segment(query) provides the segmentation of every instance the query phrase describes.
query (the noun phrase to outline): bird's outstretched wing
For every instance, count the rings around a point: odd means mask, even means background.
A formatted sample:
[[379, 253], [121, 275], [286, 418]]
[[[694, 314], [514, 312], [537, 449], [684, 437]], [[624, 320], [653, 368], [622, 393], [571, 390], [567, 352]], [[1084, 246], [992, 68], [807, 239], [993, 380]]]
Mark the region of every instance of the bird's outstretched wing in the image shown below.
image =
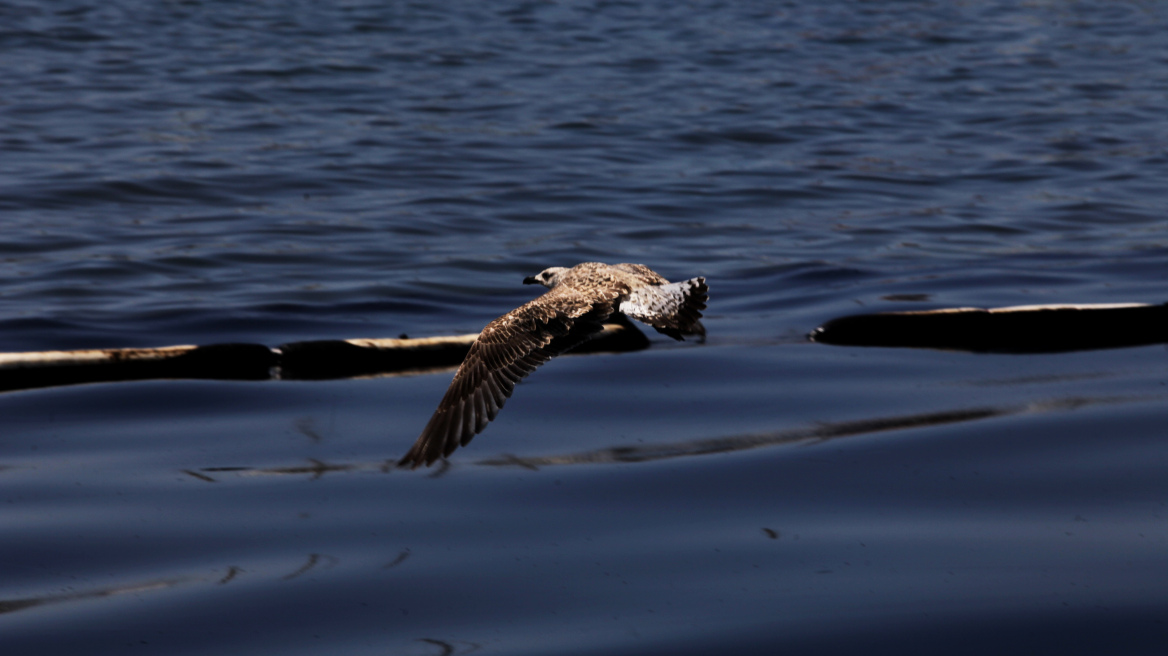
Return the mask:
[[439, 458], [448, 456], [460, 445], [464, 446], [497, 415], [517, 383], [549, 359], [587, 340], [601, 329], [601, 322], [614, 312], [614, 304], [622, 292], [613, 288], [589, 297], [568, 288], [557, 287], [487, 325], [473, 344], [434, 414], [409, 452], [399, 460], [398, 466], [415, 468], [422, 464], [429, 465]]
[[652, 326], [658, 331], [680, 341], [683, 335], [696, 334], [705, 337], [705, 330], [699, 319], [708, 299], [708, 287], [703, 276], [675, 283], [649, 284], [633, 289], [627, 298], [620, 302], [618, 309], [627, 315]]

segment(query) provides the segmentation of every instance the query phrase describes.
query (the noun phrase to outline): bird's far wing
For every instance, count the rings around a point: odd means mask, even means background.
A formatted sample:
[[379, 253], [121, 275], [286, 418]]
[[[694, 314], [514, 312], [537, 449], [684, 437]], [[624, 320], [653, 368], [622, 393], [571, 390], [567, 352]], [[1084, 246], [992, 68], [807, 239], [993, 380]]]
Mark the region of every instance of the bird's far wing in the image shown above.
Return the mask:
[[643, 264], [626, 263], [612, 265], [613, 268], [633, 274], [640, 278], [645, 282], [652, 285], [660, 285], [667, 284], [669, 281], [652, 270]]
[[618, 310], [653, 327], [658, 331], [680, 341], [683, 335], [696, 334], [704, 337], [705, 331], [699, 320], [708, 299], [708, 287], [703, 276], [684, 281], [659, 285], [651, 284], [637, 287], [620, 304]]
[[422, 464], [429, 465], [440, 457], [448, 456], [460, 445], [464, 446], [496, 416], [518, 382], [552, 357], [588, 339], [600, 329], [602, 320], [612, 314], [616, 295], [591, 298], [570, 289], [558, 287], [488, 324], [473, 344], [432, 417], [409, 452], [398, 462], [398, 466], [415, 468]]

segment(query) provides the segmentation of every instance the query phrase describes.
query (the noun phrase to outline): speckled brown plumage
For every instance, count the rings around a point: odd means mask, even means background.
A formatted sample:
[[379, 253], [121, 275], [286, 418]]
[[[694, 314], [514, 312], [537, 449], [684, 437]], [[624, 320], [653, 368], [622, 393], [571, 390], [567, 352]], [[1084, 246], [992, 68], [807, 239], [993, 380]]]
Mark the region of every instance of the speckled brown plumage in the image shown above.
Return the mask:
[[587, 340], [600, 330], [603, 321], [619, 310], [680, 341], [683, 335], [706, 335], [699, 320], [709, 294], [703, 277], [673, 284], [643, 265], [626, 263], [613, 265], [589, 262], [571, 268], [553, 267], [524, 280], [524, 284], [543, 284], [550, 291], [489, 323], [476, 339], [435, 412], [411, 449], [399, 462], [399, 466], [415, 468], [449, 455], [460, 445], [464, 446], [494, 418], [511, 394], [516, 383], [551, 358]]

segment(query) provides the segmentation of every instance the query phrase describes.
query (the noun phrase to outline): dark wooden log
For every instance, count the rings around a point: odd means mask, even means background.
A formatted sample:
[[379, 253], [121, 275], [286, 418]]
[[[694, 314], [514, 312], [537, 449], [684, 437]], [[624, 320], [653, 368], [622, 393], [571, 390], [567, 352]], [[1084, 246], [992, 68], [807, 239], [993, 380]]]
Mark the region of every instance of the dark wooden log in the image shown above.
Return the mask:
[[815, 329], [808, 337], [813, 341], [830, 345], [925, 348], [978, 352], [1009, 353], [1048, 353], [1141, 346], [1168, 342], [1168, 305], [1112, 304], [1108, 305], [1049, 305], [1008, 307], [991, 309], [959, 308], [909, 312], [893, 312], [857, 315], [834, 319]]
[[[107, 349], [18, 353], [0, 353], [0, 391], [5, 391], [102, 382], [168, 379], [267, 380], [278, 370], [278, 378], [315, 380], [402, 373], [416, 373], [454, 367], [460, 364], [478, 334], [463, 335], [425, 338], [327, 340], [290, 343], [275, 349], [255, 344], [220, 344], [204, 346], [185, 345], [154, 348]], [[648, 348], [649, 339], [628, 322], [609, 324], [592, 340], [576, 348], [572, 353], [619, 352]]]
[[154, 348], [112, 349], [0, 354], [0, 391], [89, 383], [169, 378], [184, 379], [267, 380], [272, 369], [277, 363], [276, 355], [269, 347], [253, 344], [218, 344], [203, 346], [177, 346]]
[[[457, 336], [424, 338], [325, 340], [289, 343], [278, 347], [281, 365], [281, 379], [316, 380], [395, 373], [418, 372], [459, 366], [478, 334], [466, 334]], [[571, 353], [622, 352], [647, 348], [650, 340], [632, 324], [608, 323], [596, 337], [574, 349]]]

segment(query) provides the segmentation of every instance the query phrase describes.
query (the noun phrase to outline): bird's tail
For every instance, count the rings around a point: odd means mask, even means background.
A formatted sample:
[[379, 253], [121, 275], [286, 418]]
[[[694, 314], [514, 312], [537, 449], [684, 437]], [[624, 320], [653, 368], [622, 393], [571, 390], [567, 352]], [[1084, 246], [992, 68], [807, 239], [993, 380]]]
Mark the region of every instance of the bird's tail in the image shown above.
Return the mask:
[[684, 281], [659, 285], [648, 285], [637, 289], [624, 301], [620, 304], [620, 311], [655, 328], [659, 332], [678, 340], [683, 339], [683, 335], [698, 335], [704, 339], [706, 332], [700, 320], [708, 298], [708, 287], [703, 276]]

